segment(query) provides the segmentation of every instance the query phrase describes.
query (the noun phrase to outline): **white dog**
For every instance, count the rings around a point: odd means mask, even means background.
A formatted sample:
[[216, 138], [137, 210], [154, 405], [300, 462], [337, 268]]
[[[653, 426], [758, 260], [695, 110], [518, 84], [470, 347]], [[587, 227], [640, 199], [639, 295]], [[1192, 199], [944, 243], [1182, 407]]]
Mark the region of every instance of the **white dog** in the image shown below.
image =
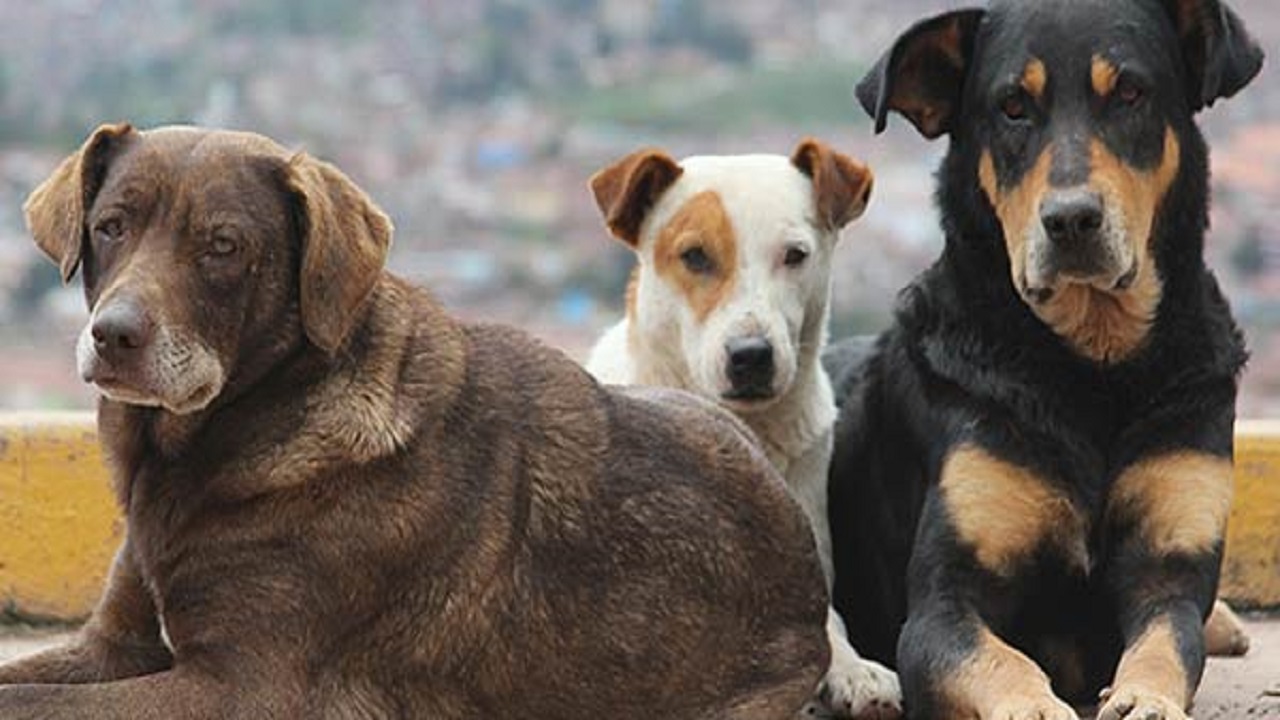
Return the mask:
[[[803, 141], [790, 157], [764, 155], [691, 157], [679, 163], [657, 150], [638, 151], [598, 172], [590, 186], [612, 234], [632, 248], [639, 259], [626, 295], [626, 318], [605, 333], [591, 353], [587, 369], [603, 382], [676, 387], [711, 398], [737, 413], [751, 427], [810, 518], [827, 577], [831, 581], [831, 546], [827, 513], [827, 479], [836, 411], [830, 382], [819, 362], [829, 316], [830, 260], [841, 228], [862, 214], [872, 189], [872, 174], [865, 166], [812, 139]], [[895, 673], [858, 655], [848, 643], [841, 618], [832, 610], [827, 620], [833, 661], [819, 697], [835, 715], [859, 718], [895, 718], [901, 715], [901, 694]]]

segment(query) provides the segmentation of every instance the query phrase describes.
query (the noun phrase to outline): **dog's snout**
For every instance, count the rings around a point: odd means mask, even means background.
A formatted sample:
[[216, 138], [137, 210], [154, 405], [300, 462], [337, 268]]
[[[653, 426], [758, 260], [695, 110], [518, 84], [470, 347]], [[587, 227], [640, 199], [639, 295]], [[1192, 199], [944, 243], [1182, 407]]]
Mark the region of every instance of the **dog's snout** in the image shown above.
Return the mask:
[[102, 308], [96, 313], [91, 329], [91, 333], [96, 351], [104, 357], [109, 358], [141, 349], [148, 345], [153, 333], [153, 324], [142, 309], [134, 302], [127, 300], [119, 300]]
[[1060, 192], [1050, 195], [1042, 204], [1040, 210], [1041, 221], [1049, 239], [1053, 243], [1062, 247], [1089, 245], [1097, 239], [1102, 228], [1104, 219], [1104, 210], [1101, 197], [1097, 193], [1084, 190], [1073, 190]]
[[768, 340], [762, 337], [733, 338], [726, 343], [727, 363], [727, 374], [735, 395], [746, 397], [767, 396], [770, 392], [775, 370], [774, 348]]

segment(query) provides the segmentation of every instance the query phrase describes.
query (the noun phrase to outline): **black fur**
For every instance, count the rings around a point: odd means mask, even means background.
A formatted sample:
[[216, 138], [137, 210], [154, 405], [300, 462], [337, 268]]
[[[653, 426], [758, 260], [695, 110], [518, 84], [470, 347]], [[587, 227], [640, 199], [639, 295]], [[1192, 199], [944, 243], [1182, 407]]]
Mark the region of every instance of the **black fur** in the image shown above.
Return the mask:
[[[1258, 71], [1263, 57], [1235, 15], [1215, 1], [1199, 2], [1199, 25], [1181, 28], [1176, 0], [1094, 0], [1074, 3], [996, 2], [987, 10], [962, 10], [922, 22], [906, 32], [858, 87], [858, 98], [881, 130], [896, 88], [907, 88], [937, 112], [932, 118], [903, 111], [926, 136], [949, 134], [951, 146], [936, 179], [946, 241], [942, 257], [901, 293], [892, 328], [875, 340], [835, 343], [825, 356], [842, 405], [830, 478], [830, 508], [836, 572], [834, 603], [847, 622], [852, 644], [869, 657], [899, 667], [910, 717], [937, 718], [937, 680], [970, 653], [979, 621], [1037, 661], [1055, 681], [1055, 693], [1072, 701], [1089, 701], [1109, 683], [1123, 648], [1155, 615], [1172, 618], [1191, 684], [1197, 683], [1204, 662], [1200, 626], [1216, 593], [1221, 545], [1201, 555], [1155, 561], [1123, 517], [1108, 521], [1102, 512], [1112, 483], [1125, 468], [1152, 455], [1184, 449], [1230, 458], [1237, 379], [1246, 358], [1242, 337], [1201, 253], [1207, 221], [1207, 150], [1193, 119], [1194, 112], [1241, 89]], [[1079, 355], [1032, 312], [1014, 288], [999, 220], [977, 180], [980, 154], [991, 151], [1003, 186], [1016, 184], [1046, 144], [1096, 137], [1129, 167], [1147, 171], [1159, 160], [1164, 127], [1172, 128], [1181, 150], [1180, 170], [1157, 212], [1151, 247], [1164, 292], [1145, 345], [1118, 363], [1101, 363]], [[1008, 580], [982, 569], [958, 540], [936, 488], [942, 462], [961, 443], [974, 444], [1057, 485], [1090, 522], [1090, 568], [1077, 570], [1043, 547]], [[1083, 84], [1080, 94], [1050, 90], [1051, 104], [1035, 108], [1029, 127], [1009, 128], [998, 104], [1030, 54], [1045, 61], [1052, 82]], [[1088, 57], [1106, 50], [1146, 91], [1139, 113], [1114, 113], [1082, 99], [1089, 86]], [[1085, 666], [1083, 683], [1067, 683], [1050, 641], [1076, 648]], [[959, 43], [951, 54], [936, 47], [948, 28]], [[1074, 180], [1071, 168], [1055, 168], [1055, 185]]]

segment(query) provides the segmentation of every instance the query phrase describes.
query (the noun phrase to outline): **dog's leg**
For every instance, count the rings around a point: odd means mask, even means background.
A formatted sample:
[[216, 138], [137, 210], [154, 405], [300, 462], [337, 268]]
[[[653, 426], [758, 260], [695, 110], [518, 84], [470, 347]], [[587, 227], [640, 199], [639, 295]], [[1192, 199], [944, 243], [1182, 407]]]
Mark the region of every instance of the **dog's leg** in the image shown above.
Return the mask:
[[[850, 644], [844, 622], [833, 607], [829, 607], [826, 628], [831, 650], [831, 665], [819, 689], [818, 697], [805, 711], [810, 716], [829, 715], [833, 717], [860, 720], [895, 720], [902, 716], [902, 695], [896, 673], [879, 663], [861, 657]], [[816, 450], [801, 458], [787, 475], [798, 478], [791, 486], [793, 495], [808, 516], [830, 593], [833, 580], [833, 568], [826, 482], [832, 436], [829, 432]]]
[[205, 676], [196, 676], [176, 669], [140, 677], [105, 683], [69, 685], [20, 685], [0, 686], [0, 716], [8, 720], [170, 720], [175, 717], [190, 720], [225, 718], [272, 718], [299, 717], [296, 707], [286, 707], [277, 701], [253, 702], [253, 696], [242, 688], [227, 687]]
[[71, 643], [26, 657], [0, 667], [0, 684], [91, 683], [133, 677], [168, 669], [172, 664], [172, 656], [161, 640], [160, 628], [153, 601], [145, 589], [134, 565], [127, 540], [117, 554], [104, 594], [93, 615]]
[[1078, 716], [1070, 706], [1055, 696], [1048, 676], [1033, 660], [1001, 639], [970, 609], [952, 601], [937, 600], [913, 613], [904, 628], [899, 647], [902, 676], [908, 702], [909, 717], [918, 720], [1018, 720], [1034, 718], [1038, 720], [1078, 720]]
[[1221, 557], [1222, 539], [1231, 502], [1232, 466], [1228, 458], [1198, 451], [1182, 451], [1144, 459], [1122, 472], [1110, 494], [1107, 515], [1110, 560], [1105, 577], [1115, 601], [1126, 646], [1110, 688], [1105, 693], [1098, 720], [1184, 720], [1204, 667], [1206, 638], [1205, 623], [1214, 600]]
[[1205, 636], [1206, 654], [1210, 656], [1242, 656], [1248, 652], [1250, 645], [1250, 639], [1240, 619], [1232, 609], [1220, 600], [1215, 602], [1205, 626]]
[[853, 718], [857, 720], [895, 720], [902, 717], [902, 697], [896, 673], [879, 663], [861, 657], [848, 641], [846, 627], [834, 608], [829, 608], [826, 628], [831, 650], [831, 664], [819, 690], [818, 701], [812, 705], [808, 713], [812, 716], [828, 715], [838, 718]]
[[1023, 602], [1020, 592], [1029, 582], [1020, 574], [1035, 567], [1037, 551], [1052, 546], [1068, 556], [1077, 552], [1085, 537], [1081, 515], [1070, 501], [1036, 473], [975, 445], [962, 445], [953, 450], [942, 468], [939, 484], [928, 491], [908, 573], [909, 616], [899, 640], [898, 662], [909, 717], [918, 720], [1078, 720], [1075, 711], [1055, 695], [1050, 678], [1037, 663], [1002, 637]]

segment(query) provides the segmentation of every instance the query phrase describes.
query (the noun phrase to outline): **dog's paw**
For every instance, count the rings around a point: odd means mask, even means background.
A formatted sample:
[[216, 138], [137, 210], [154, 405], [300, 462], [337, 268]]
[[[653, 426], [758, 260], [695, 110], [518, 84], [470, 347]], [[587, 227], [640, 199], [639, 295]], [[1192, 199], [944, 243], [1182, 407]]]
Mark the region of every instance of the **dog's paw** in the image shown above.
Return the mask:
[[1104, 691], [1102, 699], [1103, 703], [1096, 720], [1190, 720], [1180, 702], [1140, 687], [1130, 686]]
[[1248, 652], [1250, 645], [1250, 639], [1241, 621], [1231, 608], [1221, 601], [1216, 601], [1205, 626], [1205, 646], [1206, 654], [1212, 656], [1241, 656]]
[[1073, 708], [1050, 694], [1044, 697], [1036, 698], [1020, 698], [997, 704], [990, 716], [983, 715], [983, 720], [1079, 720], [1079, 717]]
[[897, 675], [881, 664], [854, 656], [842, 657], [838, 654], [818, 692], [818, 697], [805, 708], [806, 716], [816, 718], [836, 718], [858, 720], [897, 720], [903, 716], [901, 692]]

